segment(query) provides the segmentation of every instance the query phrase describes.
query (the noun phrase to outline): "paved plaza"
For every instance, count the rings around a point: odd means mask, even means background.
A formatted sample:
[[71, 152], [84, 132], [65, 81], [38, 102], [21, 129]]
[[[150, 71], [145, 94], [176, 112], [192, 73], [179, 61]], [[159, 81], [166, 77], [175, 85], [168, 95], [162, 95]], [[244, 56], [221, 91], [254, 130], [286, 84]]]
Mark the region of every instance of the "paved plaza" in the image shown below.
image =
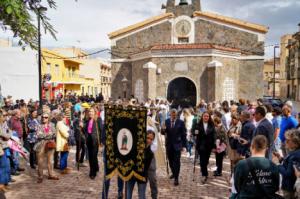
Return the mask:
[[[103, 184], [103, 164], [101, 161], [100, 176], [99, 174], [95, 180], [90, 180], [88, 173], [89, 167], [81, 168], [79, 172], [75, 166], [75, 152], [75, 148], [71, 150], [69, 158], [69, 166], [73, 168], [72, 173], [63, 176], [58, 173], [56, 174], [60, 177], [60, 181], [49, 181], [46, 176], [42, 184], [37, 184], [37, 172], [28, 166], [26, 168], [26, 172], [19, 176], [13, 178], [17, 181], [11, 184], [10, 189], [6, 194], [7, 199], [53, 199], [57, 198], [72, 199], [93, 199], [100, 198]], [[199, 163], [197, 164], [196, 173], [193, 175], [193, 159], [187, 157], [185, 152], [182, 157], [181, 165], [180, 180], [179, 178], [180, 185], [175, 187], [172, 180], [170, 180], [166, 172], [163, 154], [158, 151], [156, 155], [158, 167], [157, 171], [159, 192], [159, 198], [168, 199], [195, 199], [228, 198], [229, 194], [229, 186], [228, 182], [229, 170], [229, 163], [226, 159], [224, 163], [225, 170], [222, 177], [213, 177], [212, 172], [215, 168], [215, 164], [214, 155], [211, 156], [209, 168], [210, 172], [210, 176], [207, 184], [205, 186], [201, 183]], [[109, 193], [109, 198], [113, 199], [117, 198], [117, 181], [115, 176], [111, 183], [111, 189]], [[150, 187], [148, 184], [147, 189], [147, 198], [150, 198]], [[136, 186], [133, 198], [137, 199], [137, 188]], [[47, 171], [45, 170], [44, 174], [47, 175]], [[193, 176], [196, 179], [193, 181]]]

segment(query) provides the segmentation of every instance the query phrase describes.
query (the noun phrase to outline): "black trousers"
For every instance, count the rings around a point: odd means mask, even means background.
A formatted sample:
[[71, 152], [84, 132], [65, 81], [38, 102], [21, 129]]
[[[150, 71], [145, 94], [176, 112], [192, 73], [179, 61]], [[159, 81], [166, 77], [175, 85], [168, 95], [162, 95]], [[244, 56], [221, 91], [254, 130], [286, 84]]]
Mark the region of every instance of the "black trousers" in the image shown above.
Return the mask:
[[225, 154], [225, 150], [224, 152], [218, 153], [215, 154], [216, 158], [217, 173], [220, 174], [222, 174], [223, 165], [223, 161]]
[[30, 166], [33, 167], [36, 165], [37, 165], [36, 151], [35, 153], [34, 148], [35, 143], [30, 143], [26, 140], [28, 139], [24, 140], [24, 148], [27, 149], [30, 154], [29, 153]]
[[90, 170], [90, 174], [89, 174], [92, 178], [92, 176], [96, 176], [98, 171], [99, 171], [98, 156], [98, 145], [96, 144], [95, 143], [91, 137], [88, 137], [87, 140], [87, 145], [89, 160]]
[[85, 142], [82, 138], [79, 142], [79, 140], [76, 140], [76, 162], [78, 163], [82, 163], [84, 162], [84, 158], [86, 151]]
[[180, 167], [181, 163], [180, 161], [181, 155], [181, 151], [176, 151], [173, 149], [169, 149], [167, 150], [167, 154], [169, 162], [169, 163], [172, 173], [174, 176], [175, 180], [178, 180], [179, 175], [180, 171]]
[[54, 168], [59, 169], [59, 164], [58, 166], [59, 158], [59, 152], [55, 151], [54, 156]]
[[200, 150], [199, 152], [200, 160], [200, 164], [202, 176], [207, 177], [208, 175], [208, 171], [207, 167], [209, 163], [210, 153], [211, 155], [211, 150]]

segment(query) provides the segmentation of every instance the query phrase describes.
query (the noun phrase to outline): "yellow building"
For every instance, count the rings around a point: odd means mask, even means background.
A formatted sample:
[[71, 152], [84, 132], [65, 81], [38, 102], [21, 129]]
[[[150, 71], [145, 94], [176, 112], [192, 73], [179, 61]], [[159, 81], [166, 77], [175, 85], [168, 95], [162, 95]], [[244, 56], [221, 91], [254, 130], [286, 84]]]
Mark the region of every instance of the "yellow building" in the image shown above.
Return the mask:
[[83, 80], [83, 84], [81, 86], [81, 94], [86, 95], [93, 95], [94, 97], [101, 93], [106, 101], [108, 100], [111, 94], [110, 88], [111, 82], [111, 71], [109, 63], [108, 63], [101, 59], [97, 58], [90, 58], [87, 53], [79, 48], [73, 47], [68, 48], [57, 48], [52, 50], [69, 57], [78, 57], [78, 58], [82, 64], [80, 67], [80, 73], [79, 71], [80, 76]]
[[50, 74], [51, 78], [50, 81], [44, 81], [47, 82], [43, 84], [43, 96], [47, 99], [52, 99], [60, 95], [64, 95], [71, 93], [76, 93], [77, 95], [81, 94], [81, 85], [84, 84], [84, 79], [80, 77], [79, 73], [80, 69], [81, 62], [71, 59], [67, 59], [59, 53], [46, 49], [42, 49], [42, 76]]

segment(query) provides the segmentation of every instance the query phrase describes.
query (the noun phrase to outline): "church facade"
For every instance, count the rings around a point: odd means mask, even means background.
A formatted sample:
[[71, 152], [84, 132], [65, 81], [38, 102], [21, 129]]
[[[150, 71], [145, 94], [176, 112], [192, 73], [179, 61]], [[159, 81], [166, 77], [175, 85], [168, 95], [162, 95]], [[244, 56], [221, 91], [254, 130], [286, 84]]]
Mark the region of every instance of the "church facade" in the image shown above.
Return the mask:
[[209, 101], [236, 100], [240, 98], [255, 99], [263, 96], [263, 80], [264, 46], [265, 35], [268, 31], [267, 27], [212, 13], [202, 11], [200, 0], [192, 0], [190, 4], [183, 0], [177, 5], [175, 0], [168, 0], [167, 4], [162, 6], [167, 12], [125, 28], [110, 33], [112, 60], [112, 98], [135, 96], [140, 101], [145, 101], [149, 98], [161, 98], [170, 100], [177, 104], [183, 104], [196, 105], [201, 98]]

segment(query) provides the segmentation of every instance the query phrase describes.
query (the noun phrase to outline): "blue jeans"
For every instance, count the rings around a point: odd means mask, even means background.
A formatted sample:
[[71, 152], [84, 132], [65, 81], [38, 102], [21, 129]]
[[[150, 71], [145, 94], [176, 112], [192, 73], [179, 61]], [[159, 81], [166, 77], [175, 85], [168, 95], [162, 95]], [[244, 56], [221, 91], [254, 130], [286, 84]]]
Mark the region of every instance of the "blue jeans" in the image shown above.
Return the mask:
[[61, 152], [60, 155], [60, 170], [65, 170], [63, 169], [67, 168], [68, 154], [70, 153], [67, 151], [65, 152]]
[[[127, 199], [132, 199], [132, 197], [134, 186], [136, 182], [136, 180], [133, 176], [133, 178], [127, 182]], [[146, 199], [146, 190], [147, 184], [145, 183], [139, 183], [138, 181], [137, 185], [138, 183], [138, 198], [141, 199]]]
[[[105, 181], [105, 192], [104, 190], [104, 186], [103, 188], [102, 195], [102, 199], [108, 199], [108, 195], [110, 186], [110, 180], [111, 179]], [[124, 181], [119, 177], [118, 178], [118, 194], [123, 194]]]
[[4, 148], [4, 152], [5, 152], [3, 156], [0, 156], [0, 184], [2, 184], [6, 185], [11, 181], [11, 177], [10, 164], [9, 160], [7, 156], [7, 150], [9, 151], [9, 149], [5, 149]]

